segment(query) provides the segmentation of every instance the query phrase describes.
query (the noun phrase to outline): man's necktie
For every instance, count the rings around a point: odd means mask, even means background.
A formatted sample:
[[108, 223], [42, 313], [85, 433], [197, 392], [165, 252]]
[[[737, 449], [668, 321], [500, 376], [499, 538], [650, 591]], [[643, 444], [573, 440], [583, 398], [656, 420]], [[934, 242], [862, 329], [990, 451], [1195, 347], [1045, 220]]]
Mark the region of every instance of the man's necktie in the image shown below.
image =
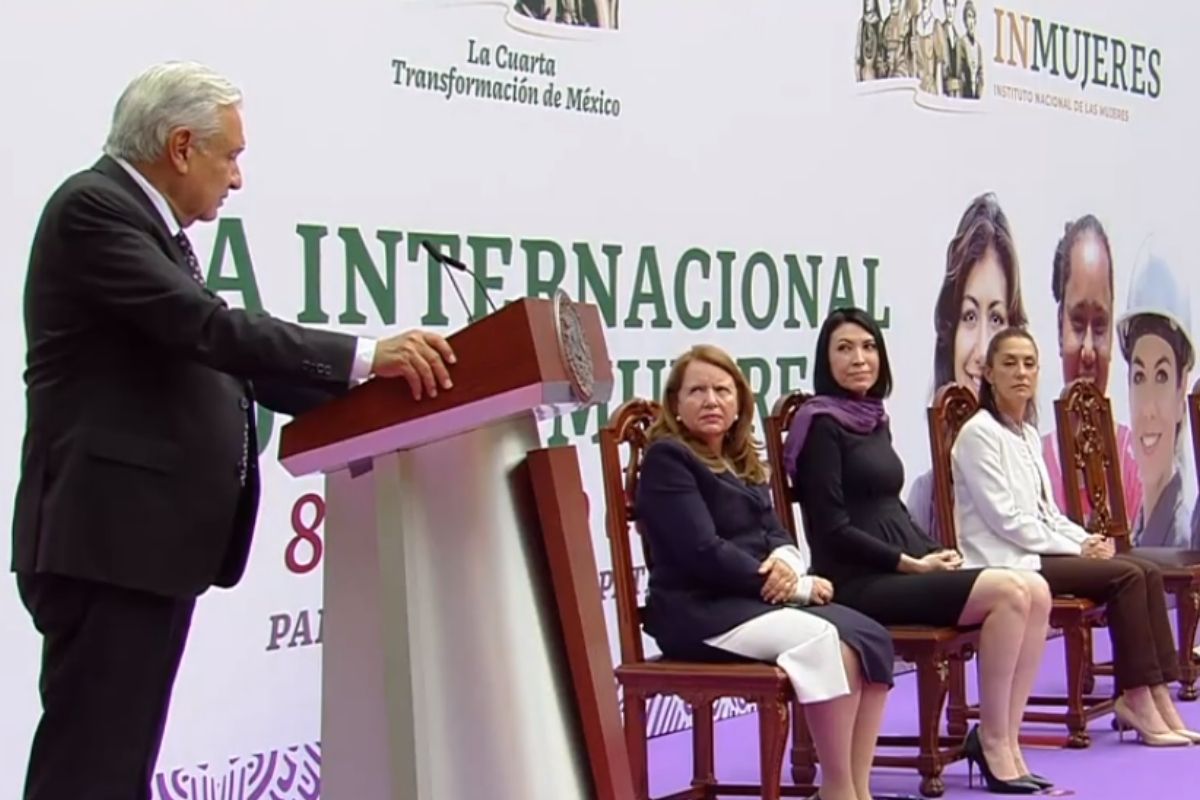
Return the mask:
[[[198, 284], [204, 287], [205, 283], [200, 267], [199, 261], [191, 244], [185, 233], [181, 230], [174, 238], [183, 252], [191, 275]], [[249, 460], [249, 428], [248, 419], [243, 420], [242, 450], [241, 459], [238, 466], [239, 482], [244, 487], [246, 483]], [[252, 413], [252, 408], [246, 407], [245, 413]]]
[[185, 255], [186, 263], [193, 278], [201, 285], [206, 285], [200, 267], [199, 261], [189, 240], [185, 233], [181, 230], [175, 237], [176, 241]]
[[[238, 466], [239, 481], [242, 488], [246, 485], [249, 462], [249, 419], [244, 417], [243, 422], [242, 448], [241, 459]], [[245, 414], [254, 413], [252, 404]]]

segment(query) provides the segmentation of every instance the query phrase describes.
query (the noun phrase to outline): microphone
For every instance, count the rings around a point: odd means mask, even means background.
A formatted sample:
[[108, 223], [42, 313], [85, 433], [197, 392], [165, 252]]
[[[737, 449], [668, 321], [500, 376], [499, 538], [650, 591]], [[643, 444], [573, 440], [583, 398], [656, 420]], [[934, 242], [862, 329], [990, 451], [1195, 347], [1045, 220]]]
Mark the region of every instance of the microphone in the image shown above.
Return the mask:
[[463, 262], [450, 256], [443, 254], [432, 246], [427, 240], [423, 240], [422, 245], [433, 258], [444, 266], [453, 268], [466, 273], [471, 276], [485, 298], [485, 300], [494, 313], [497, 309], [491, 300], [487, 290], [472, 270]]
[[[421, 244], [423, 248], [435, 262], [439, 263], [445, 270], [460, 301], [466, 313], [469, 322], [475, 321], [468, 304], [449, 267], [448, 261], [453, 260], [442, 254], [432, 246], [430, 242], [426, 240], [422, 240]], [[461, 266], [465, 270], [465, 264]]]

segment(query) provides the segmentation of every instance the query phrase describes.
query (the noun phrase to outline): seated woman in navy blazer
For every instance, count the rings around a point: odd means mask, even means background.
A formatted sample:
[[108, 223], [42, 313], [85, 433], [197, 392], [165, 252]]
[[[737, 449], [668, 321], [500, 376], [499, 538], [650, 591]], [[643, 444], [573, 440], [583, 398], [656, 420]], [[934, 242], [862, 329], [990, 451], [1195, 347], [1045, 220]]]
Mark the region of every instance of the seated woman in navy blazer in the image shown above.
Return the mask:
[[1031, 335], [1022, 328], [1009, 328], [997, 334], [989, 343], [980, 390], [980, 409], [963, 427], [952, 450], [956, 525], [967, 565], [1039, 570], [1054, 593], [1083, 597], [1106, 605], [1117, 689], [1116, 714], [1121, 726], [1135, 728], [1147, 745], [1182, 746], [1200, 740], [1200, 735], [1187, 729], [1172, 701], [1167, 684], [1179, 678], [1178, 660], [1166, 607], [1162, 575], [1157, 566], [1132, 554], [1117, 555], [1111, 539], [1091, 534], [1062, 514], [1055, 503], [1036, 428], [1036, 390], [1039, 367], [1037, 347]]
[[980, 625], [980, 727], [972, 729], [965, 744], [965, 756], [982, 768], [990, 792], [1031, 794], [1051, 783], [1028, 770], [1018, 743], [1019, 728], [1044, 649], [1051, 599], [1046, 582], [1033, 570], [963, 569], [959, 552], [944, 548], [916, 524], [899, 497], [904, 481], [903, 465], [893, 446], [883, 401], [891, 391], [892, 379], [882, 332], [867, 312], [849, 307], [829, 314], [819, 333], [813, 367], [815, 396], [801, 407], [793, 419], [783, 458], [804, 514], [805, 530], [816, 569], [831, 578], [843, 603], [886, 625]]
[[774, 662], [789, 675], [804, 711], [822, 767], [822, 800], [870, 800], [869, 777], [887, 690], [892, 685], [893, 647], [887, 629], [850, 609], [830, 603], [834, 591], [828, 580], [808, 574], [807, 564], [772, 510], [765, 466], [752, 437], [754, 398], [748, 382], [729, 355], [714, 346], [695, 346], [676, 361], [667, 381], [661, 414], [650, 429], [635, 500], [635, 511], [652, 556], [645, 627], [667, 657], [688, 660], [729, 660], [739, 658]]

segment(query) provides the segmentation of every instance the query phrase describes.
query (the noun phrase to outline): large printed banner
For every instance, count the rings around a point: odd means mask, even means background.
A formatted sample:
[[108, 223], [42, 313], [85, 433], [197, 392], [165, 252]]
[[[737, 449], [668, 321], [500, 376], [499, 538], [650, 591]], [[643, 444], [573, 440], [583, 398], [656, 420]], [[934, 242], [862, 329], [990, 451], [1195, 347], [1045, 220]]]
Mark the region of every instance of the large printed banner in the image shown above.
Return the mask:
[[[128, 79], [152, 62], [175, 58], [203, 60], [230, 76], [246, 92], [245, 188], [227, 202], [223, 219], [191, 231], [213, 287], [231, 303], [364, 336], [421, 326], [452, 333], [495, 301], [565, 291], [601, 309], [617, 376], [614, 402], [544, 424], [547, 443], [576, 445], [591, 498], [593, 539], [615, 647], [615, 620], [595, 434], [619, 401], [659, 393], [672, 359], [695, 342], [715, 342], [737, 355], [767, 410], [780, 393], [808, 386], [816, 331], [829, 309], [851, 303], [868, 309], [886, 329], [897, 383], [889, 408], [914, 515], [929, 518], [929, 459], [924, 411], [937, 384], [978, 381], [987, 340], [1005, 324], [1028, 325], [1042, 346], [1040, 409], [1047, 459], [1057, 464], [1050, 402], [1067, 380], [1088, 375], [1107, 388], [1117, 411], [1127, 501], [1139, 545], [1196, 545], [1195, 475], [1183, 397], [1195, 377], [1191, 236], [1200, 211], [1192, 166], [1200, 124], [1189, 90], [1200, 80], [1194, 5], [1086, 0], [747, 0], [738, 4], [714, 0], [351, 0], [279, 4], [256, 0], [79, 3], [8, 3], [0, 13], [0, 62], [7, 108], [0, 187], [3, 329], [0, 339], [0, 489], [14, 493], [24, 416], [21, 293], [28, 248], [41, 206], [58, 181], [97, 158], [114, 102]], [[274, 459], [281, 421], [262, 412], [265, 495], [252, 560], [242, 585], [202, 597], [175, 695], [155, 792], [159, 800], [287, 800], [318, 797], [323, 503], [320, 479], [290, 480]], [[37, 718], [38, 640], [9, 580], [1, 583], [0, 796], [18, 797], [30, 735]], [[424, 240], [471, 265], [479, 283], [459, 277], [467, 308], [420, 245]], [[669, 701], [652, 709], [658, 733], [689, 725], [687, 710]]]

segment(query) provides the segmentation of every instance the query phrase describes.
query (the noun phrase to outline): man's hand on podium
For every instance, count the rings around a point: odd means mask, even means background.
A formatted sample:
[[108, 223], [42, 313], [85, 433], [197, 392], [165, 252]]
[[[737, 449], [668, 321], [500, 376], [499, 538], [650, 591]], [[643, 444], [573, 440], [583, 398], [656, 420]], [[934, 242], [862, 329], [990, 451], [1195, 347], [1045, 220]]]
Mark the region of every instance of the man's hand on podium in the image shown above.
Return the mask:
[[420, 400], [425, 392], [432, 397], [437, 397], [438, 388], [450, 389], [453, 385], [446, 365], [457, 362], [451, 346], [440, 336], [431, 332], [414, 330], [392, 337], [378, 340], [372, 365], [372, 374], [378, 377], [391, 378], [404, 377], [408, 382], [415, 399]]

